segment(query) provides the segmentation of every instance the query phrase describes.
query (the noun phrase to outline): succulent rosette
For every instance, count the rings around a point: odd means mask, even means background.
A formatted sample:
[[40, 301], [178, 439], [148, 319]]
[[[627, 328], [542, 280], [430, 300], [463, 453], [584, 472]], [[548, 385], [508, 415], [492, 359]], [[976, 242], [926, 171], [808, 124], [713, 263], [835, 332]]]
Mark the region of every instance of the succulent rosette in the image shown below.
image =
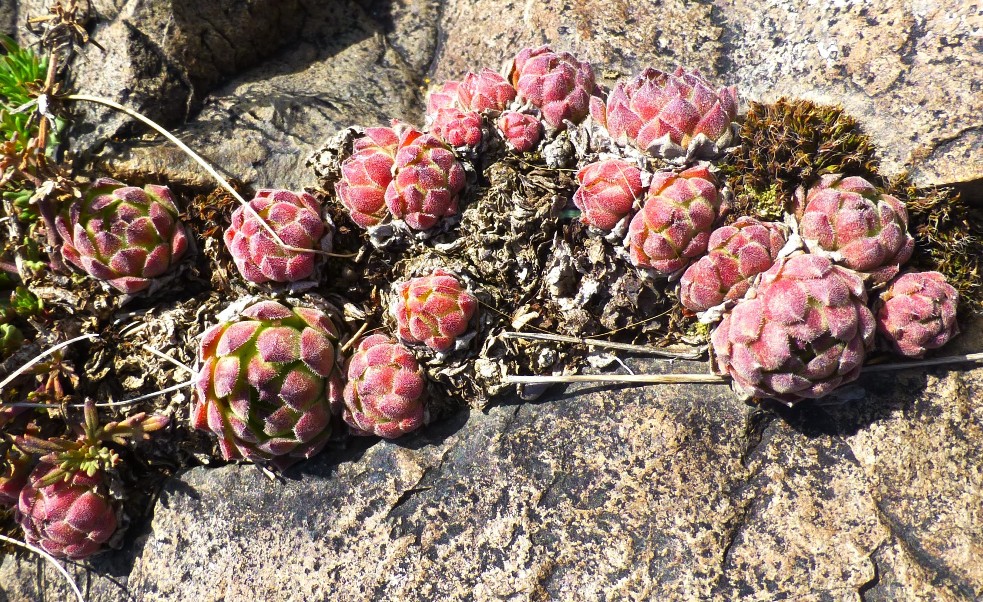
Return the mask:
[[41, 462], [32, 472], [26, 485], [21, 489], [15, 518], [22, 528], [26, 542], [39, 547], [55, 557], [76, 560], [85, 558], [101, 550], [117, 529], [118, 503], [110, 497], [106, 474], [99, 469], [90, 474], [77, 470], [58, 475], [54, 480], [47, 478], [54, 472], [63, 472], [61, 468]]
[[431, 275], [410, 279], [397, 285], [395, 289], [396, 297], [392, 312], [397, 324], [397, 332], [401, 341], [411, 344], [422, 344], [439, 353], [454, 351], [457, 343], [469, 330], [469, 323], [477, 309], [478, 301], [465, 287], [456, 275], [446, 270], [437, 268]]
[[284, 283], [297, 281], [310, 277], [314, 272], [317, 254], [309, 251], [297, 251], [285, 248], [272, 237], [262, 221], [289, 247], [313, 251], [322, 247], [326, 231], [325, 225], [322, 220], [320, 203], [311, 195], [305, 192], [297, 193], [286, 190], [263, 189], [256, 193], [256, 197], [249, 202], [250, 212], [244, 207], [237, 208], [233, 214], [231, 224], [224, 234], [224, 240], [240, 273], [246, 280], [259, 284], [270, 282]]
[[896, 353], [911, 358], [922, 358], [927, 350], [941, 347], [959, 332], [956, 316], [959, 297], [956, 289], [948, 283], [940, 272], [908, 272], [895, 278], [881, 294], [877, 310], [877, 322], [878, 332], [891, 346]]
[[704, 312], [727, 301], [737, 301], [746, 294], [755, 276], [771, 268], [787, 241], [787, 230], [784, 225], [772, 222], [763, 222], [744, 215], [732, 224], [715, 229], [710, 235], [707, 254], [686, 269], [680, 281], [680, 301], [684, 307], [694, 312]]
[[542, 138], [543, 130], [542, 125], [538, 119], [531, 115], [514, 111], [504, 111], [498, 120], [497, 125], [505, 141], [517, 152], [527, 152], [533, 150]]
[[393, 178], [392, 172], [399, 139], [398, 135], [391, 127], [366, 128], [364, 136], [354, 141], [352, 154], [341, 163], [341, 178], [335, 185], [335, 191], [354, 222], [362, 228], [368, 228], [379, 224], [389, 214], [385, 199], [385, 192]]
[[433, 115], [430, 131], [449, 145], [456, 148], [461, 147], [476, 148], [482, 140], [482, 118], [477, 112], [469, 111], [463, 111], [455, 107], [439, 108]]
[[426, 378], [420, 364], [406, 347], [382, 334], [376, 334], [362, 339], [350, 358], [347, 369], [348, 381], [344, 390], [345, 407], [343, 418], [356, 434], [395, 438], [418, 429], [425, 421]]
[[539, 109], [544, 122], [554, 129], [563, 129], [565, 120], [578, 124], [588, 115], [591, 97], [596, 87], [593, 69], [589, 63], [580, 61], [568, 52], [555, 52], [547, 45], [536, 48], [526, 48], [520, 51], [514, 59], [511, 71], [511, 81], [521, 98]]
[[105, 281], [123, 293], [135, 293], [149, 288], [154, 280], [162, 276], [178, 263], [187, 250], [189, 242], [187, 231], [179, 218], [179, 212], [169, 189], [164, 186], [148, 185], [143, 188], [128, 186], [110, 178], [100, 178], [94, 182], [83, 198], [73, 202], [56, 219], [56, 228], [62, 240], [62, 257], [94, 278]]
[[617, 159], [610, 159], [590, 164], [578, 171], [577, 178], [579, 185], [573, 197], [573, 202], [582, 211], [582, 221], [600, 230], [610, 231], [632, 211], [635, 200], [641, 198], [644, 189], [639, 168], [626, 161]]
[[478, 147], [482, 138], [482, 122], [481, 113], [488, 111], [502, 111], [515, 99], [516, 91], [502, 76], [488, 69], [484, 69], [478, 73], [469, 72], [461, 81], [447, 81], [427, 96], [427, 116], [428, 130], [452, 147]]
[[312, 456], [323, 447], [331, 433], [330, 422], [332, 412], [340, 409], [342, 401], [342, 373], [339, 363], [338, 330], [328, 313], [309, 307], [292, 307], [276, 301], [258, 301], [243, 309], [236, 319], [213, 326], [205, 332], [198, 352], [199, 367], [191, 416], [192, 427], [216, 433], [222, 457], [228, 460], [243, 458], [254, 461], [268, 460], [282, 466]]
[[908, 217], [906, 206], [895, 197], [883, 193], [864, 178], [830, 174], [822, 177], [819, 183], [804, 193], [801, 189], [797, 194], [797, 202], [801, 210], [798, 232], [812, 253], [828, 253], [834, 260], [851, 269], [868, 274], [877, 282], [885, 282], [891, 279], [910, 258], [914, 248], [914, 239], [907, 233]]
[[622, 143], [630, 142], [643, 151], [667, 158], [703, 156], [714, 157], [731, 143], [738, 107], [736, 88], [732, 86], [715, 91], [699, 71], [688, 72], [679, 67], [671, 74], [652, 68], [647, 68], [630, 81], [617, 84], [608, 96], [606, 104], [598, 99], [592, 100], [591, 115], [607, 129], [612, 138]]
[[826, 257], [810, 254], [800, 254], [782, 259], [764, 274], [756, 287], [727, 314], [710, 336], [716, 373], [730, 376], [737, 391], [757, 398], [771, 398], [790, 404], [808, 398], [819, 398], [858, 377], [867, 352], [873, 346], [875, 319], [867, 304], [863, 279], [854, 271], [836, 265]]
[[514, 87], [502, 76], [490, 69], [485, 68], [477, 73], [470, 72], [465, 75], [457, 88], [457, 98], [462, 108], [472, 111], [480, 112], [487, 111], [503, 111], [515, 100], [517, 93]]
[[718, 188], [717, 180], [705, 162], [680, 172], [659, 172], [653, 178], [641, 210], [631, 220], [626, 241], [632, 263], [639, 267], [652, 270], [656, 275], [669, 276], [680, 270], [705, 252], [713, 225], [724, 208], [725, 195]]
[[425, 230], [433, 228], [442, 218], [457, 215], [459, 197], [466, 184], [466, 176], [464, 168], [447, 146], [437, 138], [410, 127], [404, 127], [401, 133], [394, 164], [395, 176], [386, 191], [385, 198], [387, 206], [394, 217], [403, 220], [412, 230]]

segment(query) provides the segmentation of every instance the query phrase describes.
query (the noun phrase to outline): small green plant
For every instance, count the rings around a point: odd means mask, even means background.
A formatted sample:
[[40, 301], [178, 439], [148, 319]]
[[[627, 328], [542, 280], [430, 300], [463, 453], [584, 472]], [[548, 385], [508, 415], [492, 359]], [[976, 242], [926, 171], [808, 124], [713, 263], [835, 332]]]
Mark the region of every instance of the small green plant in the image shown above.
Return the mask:
[[13, 142], [13, 151], [20, 154], [28, 150], [32, 141], [38, 134], [38, 122], [32, 118], [33, 110], [19, 110], [34, 99], [43, 82], [47, 68], [47, 57], [40, 57], [28, 48], [21, 48], [9, 36], [0, 36], [0, 43], [5, 53], [0, 58], [0, 130], [5, 141]]

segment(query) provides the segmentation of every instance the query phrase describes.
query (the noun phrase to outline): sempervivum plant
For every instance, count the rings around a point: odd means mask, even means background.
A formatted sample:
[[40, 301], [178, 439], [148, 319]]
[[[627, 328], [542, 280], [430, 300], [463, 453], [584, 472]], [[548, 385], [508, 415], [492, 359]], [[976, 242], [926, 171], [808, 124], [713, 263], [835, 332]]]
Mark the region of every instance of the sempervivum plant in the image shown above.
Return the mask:
[[[314, 273], [316, 254], [311, 251], [321, 248], [326, 229], [320, 214], [321, 206], [313, 196], [305, 192], [297, 193], [286, 190], [263, 189], [249, 203], [250, 210], [240, 206], [233, 214], [230, 227], [224, 232], [224, 240], [241, 275], [247, 280], [255, 283], [276, 282], [282, 283], [299, 281], [310, 276]], [[272, 237], [263, 222], [288, 246], [309, 251], [287, 249]]]
[[406, 347], [382, 334], [376, 334], [362, 339], [350, 359], [347, 370], [348, 380], [344, 392], [345, 407], [343, 418], [355, 434], [380, 436], [386, 438], [394, 438], [418, 429], [425, 421], [426, 380], [422, 369], [416, 359]]
[[686, 72], [681, 67], [671, 74], [649, 67], [629, 82], [617, 84], [608, 96], [606, 104], [598, 100], [592, 101], [591, 112], [595, 119], [606, 127], [611, 137], [622, 143], [630, 142], [643, 151], [668, 158], [683, 156], [714, 156], [730, 144], [733, 137], [732, 125], [736, 120], [738, 105], [736, 87], [725, 87], [715, 91], [698, 71]]
[[75, 560], [85, 558], [99, 551], [114, 534], [118, 525], [119, 504], [109, 494], [107, 474], [100, 470], [86, 472], [75, 470], [66, 471], [62, 468], [41, 462], [33, 471], [28, 482], [21, 490], [16, 516], [23, 530], [26, 542], [40, 547], [53, 556]]
[[485, 68], [477, 73], [470, 72], [465, 75], [457, 89], [458, 99], [463, 108], [473, 111], [501, 111], [508, 107], [516, 97], [516, 90], [505, 78], [490, 69]]
[[148, 185], [141, 189], [107, 178], [100, 178], [94, 182], [82, 199], [74, 201], [56, 219], [56, 227], [63, 243], [61, 253], [66, 261], [80, 268], [94, 278], [105, 281], [124, 293], [135, 293], [149, 288], [153, 280], [163, 275], [179, 261], [188, 248], [188, 234], [179, 219], [179, 213], [170, 190], [165, 186]]
[[136, 414], [122, 421], [100, 426], [94, 403], [90, 398], [85, 405], [85, 423], [77, 440], [59, 439], [43, 440], [30, 435], [16, 438], [16, 445], [27, 452], [42, 455], [20, 492], [15, 517], [23, 530], [26, 542], [40, 547], [53, 556], [74, 559], [85, 558], [101, 550], [114, 534], [119, 524], [120, 502], [110, 495], [109, 470], [119, 465], [120, 457], [104, 443], [111, 441], [121, 445], [128, 439], [146, 438], [148, 433], [162, 428], [168, 424], [167, 417]]
[[457, 214], [459, 197], [466, 183], [465, 169], [447, 146], [438, 139], [408, 126], [403, 126], [394, 165], [395, 176], [385, 193], [386, 204], [394, 217], [403, 220], [412, 230], [426, 230], [435, 226], [441, 218]]
[[511, 71], [511, 80], [521, 99], [527, 101], [540, 110], [543, 121], [554, 129], [564, 129], [564, 121], [579, 123], [588, 115], [591, 96], [595, 89], [595, 77], [591, 65], [587, 62], [581, 62], [568, 52], [556, 53], [547, 45], [536, 48], [527, 48], [520, 51], [514, 59]]
[[939, 348], [958, 333], [956, 314], [958, 302], [958, 293], [939, 272], [909, 272], [896, 277], [881, 295], [877, 315], [878, 333], [889, 342], [894, 351], [906, 357], [922, 358], [927, 350]]
[[431, 132], [453, 147], [476, 147], [480, 144], [482, 136], [482, 121], [480, 113], [487, 111], [503, 111], [515, 98], [516, 92], [512, 85], [500, 75], [488, 69], [484, 69], [477, 73], [470, 72], [460, 81], [448, 81], [429, 95], [427, 101], [427, 123]]
[[341, 163], [341, 178], [335, 185], [335, 191], [354, 222], [362, 228], [368, 228], [379, 224], [389, 214], [385, 201], [385, 192], [393, 178], [392, 173], [396, 151], [399, 141], [398, 135], [391, 127], [366, 128], [364, 136], [354, 141], [352, 154]]
[[497, 125], [508, 145], [517, 152], [527, 152], [536, 147], [542, 137], [543, 129], [540, 121], [531, 115], [514, 111], [504, 111], [497, 121]]
[[828, 258], [811, 254], [798, 254], [781, 260], [765, 273], [756, 287], [727, 314], [711, 335], [711, 344], [717, 373], [731, 377], [736, 390], [749, 396], [774, 399], [790, 404], [806, 398], [819, 398], [858, 377], [867, 352], [872, 347], [875, 328], [874, 316], [866, 305], [866, 295], [863, 280], [856, 272], [833, 264]]
[[391, 309], [396, 321], [398, 336], [404, 342], [414, 344], [424, 344], [433, 350], [441, 353], [453, 351], [457, 342], [469, 329], [469, 322], [477, 310], [478, 300], [466, 289], [457, 276], [446, 270], [438, 268], [431, 275], [409, 279], [395, 287], [396, 301]]
[[859, 176], [847, 177], [837, 174], [822, 176], [819, 183], [805, 192], [800, 189], [797, 193], [797, 202], [801, 212], [799, 227], [801, 237], [812, 252], [827, 253], [836, 261], [856, 271], [867, 273], [877, 282], [885, 282], [891, 279], [911, 256], [914, 248], [914, 240], [907, 232], [908, 214], [904, 203], [892, 196], [881, 192], [872, 184]]
[[582, 221], [601, 230], [610, 231], [622, 220], [631, 213], [635, 200], [639, 198], [644, 190], [641, 178], [641, 171], [635, 166], [623, 160], [611, 159], [587, 165], [576, 174], [579, 186], [573, 197], [573, 202], [582, 212]]
[[437, 109], [429, 129], [434, 134], [452, 147], [466, 147], [475, 148], [480, 144], [482, 137], [482, 118], [477, 112], [463, 111], [454, 107]]
[[331, 317], [321, 310], [307, 307], [291, 307], [276, 301], [259, 301], [249, 305], [234, 319], [214, 326], [205, 332], [198, 352], [199, 368], [191, 416], [192, 427], [216, 433], [222, 456], [226, 459], [270, 460], [280, 466], [314, 455], [323, 447], [331, 433], [330, 422], [332, 411], [341, 408], [342, 385], [337, 346], [338, 330]]
[[680, 281], [680, 301], [684, 307], [694, 312], [703, 312], [722, 303], [741, 299], [750, 288], [753, 277], [771, 268], [787, 240], [787, 233], [784, 225], [772, 222], [762, 222], [744, 215], [731, 225], [720, 227], [711, 233], [708, 245], [708, 253], [686, 269]]
[[626, 241], [632, 263], [639, 267], [650, 269], [657, 275], [668, 276], [683, 268], [691, 261], [705, 252], [713, 225], [724, 207], [725, 195], [718, 189], [717, 180], [710, 170], [709, 165], [704, 163], [679, 172], [659, 172], [653, 178], [641, 210], [631, 220]]

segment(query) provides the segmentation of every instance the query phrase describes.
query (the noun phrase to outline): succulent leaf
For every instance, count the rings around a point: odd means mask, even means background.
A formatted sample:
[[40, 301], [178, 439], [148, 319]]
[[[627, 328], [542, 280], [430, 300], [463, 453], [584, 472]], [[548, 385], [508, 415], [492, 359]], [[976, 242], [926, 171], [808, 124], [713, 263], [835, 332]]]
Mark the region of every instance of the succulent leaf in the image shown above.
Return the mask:
[[314, 252], [294, 251], [283, 247], [271, 236], [257, 215], [275, 232], [286, 245], [300, 249], [318, 250], [326, 229], [320, 215], [321, 207], [317, 200], [306, 192], [296, 193], [286, 190], [273, 190], [265, 189], [259, 191], [254, 199], [249, 202], [250, 212], [241, 206], [233, 212], [231, 226], [224, 232], [224, 240], [242, 277], [253, 283], [278, 282], [295, 282], [309, 277], [314, 273], [316, 256]]
[[395, 218], [403, 220], [412, 230], [425, 230], [433, 228], [442, 218], [457, 215], [459, 197], [466, 183], [465, 169], [447, 146], [437, 138], [410, 127], [403, 127], [394, 164], [394, 176], [385, 193], [386, 204]]
[[31, 473], [25, 486], [21, 489], [15, 518], [23, 529], [26, 542], [43, 549], [54, 557], [76, 560], [88, 557], [100, 551], [116, 530], [118, 525], [118, 503], [109, 496], [107, 474], [99, 469], [88, 473], [81, 471], [69, 471], [54, 479], [50, 478], [53, 472], [63, 470], [59, 467], [41, 462]]
[[511, 71], [511, 79], [519, 97], [539, 109], [544, 122], [555, 129], [565, 129], [564, 121], [579, 123], [588, 115], [590, 100], [596, 86], [594, 73], [590, 63], [580, 61], [568, 52], [556, 53], [547, 45], [536, 48], [526, 48], [520, 51], [514, 59]]
[[389, 214], [385, 201], [385, 192], [393, 177], [392, 173], [396, 151], [399, 143], [398, 134], [391, 128], [378, 127], [366, 129], [364, 136], [354, 141], [352, 154], [341, 165], [341, 178], [335, 185], [336, 193], [355, 223], [364, 229], [379, 224]]
[[724, 196], [717, 187], [717, 180], [710, 171], [708, 164], [702, 163], [681, 172], [660, 172], [654, 176], [641, 210], [632, 218], [626, 240], [632, 263], [636, 266], [649, 269], [661, 276], [669, 276], [681, 269], [706, 251], [711, 231], [724, 206]]
[[396, 320], [398, 336], [402, 342], [414, 344], [422, 343], [439, 353], [453, 350], [458, 339], [468, 331], [470, 321], [477, 309], [477, 299], [467, 290], [453, 273], [443, 269], [436, 269], [431, 275], [409, 279], [396, 286], [396, 302], [391, 310]]
[[959, 298], [958, 292], [949, 284], [940, 272], [909, 272], [896, 277], [881, 294], [877, 311], [878, 332], [891, 346], [895, 352], [906, 357], [922, 358], [927, 350], [941, 347], [959, 332], [956, 315]]
[[573, 197], [573, 202], [582, 212], [582, 221], [604, 231], [610, 231], [632, 211], [635, 201], [640, 198], [644, 190], [639, 169], [626, 161], [615, 159], [609, 159], [585, 166], [577, 174], [579, 186]]
[[710, 335], [716, 373], [731, 376], [735, 389], [749, 396], [774, 399], [790, 404], [808, 398], [819, 398], [858, 377], [867, 352], [872, 346], [875, 327], [874, 316], [867, 307], [863, 280], [858, 273], [832, 263], [828, 258], [811, 254], [800, 254], [782, 259], [764, 274], [756, 287], [727, 314]]

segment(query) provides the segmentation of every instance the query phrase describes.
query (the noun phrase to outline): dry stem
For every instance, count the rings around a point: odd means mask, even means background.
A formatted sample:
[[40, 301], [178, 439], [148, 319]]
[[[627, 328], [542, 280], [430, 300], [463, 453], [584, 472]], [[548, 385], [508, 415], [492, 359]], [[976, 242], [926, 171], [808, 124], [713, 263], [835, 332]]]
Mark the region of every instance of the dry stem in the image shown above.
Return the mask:
[[[608, 374], [588, 375], [532, 376], [506, 375], [503, 380], [507, 384], [544, 384], [589, 382], [639, 384], [669, 384], [692, 383], [718, 384], [729, 383], [730, 378], [709, 374], [683, 373], [681, 374], [649, 374], [627, 375]], [[965, 355], [951, 356], [916, 361], [865, 366], [862, 372], [879, 372], [971, 362], [983, 362], [983, 352]]]
[[699, 359], [702, 355], [704, 350], [700, 348], [691, 351], [679, 352], [657, 347], [620, 343], [596, 339], [587, 339], [547, 333], [504, 332], [503, 337], [508, 338], [560, 342], [578, 344], [594, 347], [599, 347], [631, 352], [654, 355], [675, 359]]
[[39, 362], [44, 358], [61, 349], [73, 343], [86, 339], [98, 339], [98, 335], [90, 333], [86, 334], [70, 339], [52, 347], [38, 355], [6, 377], [0, 384], [0, 390], [26, 371], [31, 367]]
[[203, 158], [170, 132], [152, 120], [136, 111], [126, 107], [109, 99], [82, 94], [72, 94], [60, 98], [64, 100], [81, 101], [86, 101], [110, 107], [138, 120], [155, 130], [169, 140], [201, 166], [255, 218], [271, 236], [278, 245], [289, 251], [304, 253], [312, 253], [329, 256], [334, 255], [326, 251], [294, 247], [286, 244], [271, 227], [231, 185], [224, 177]]

